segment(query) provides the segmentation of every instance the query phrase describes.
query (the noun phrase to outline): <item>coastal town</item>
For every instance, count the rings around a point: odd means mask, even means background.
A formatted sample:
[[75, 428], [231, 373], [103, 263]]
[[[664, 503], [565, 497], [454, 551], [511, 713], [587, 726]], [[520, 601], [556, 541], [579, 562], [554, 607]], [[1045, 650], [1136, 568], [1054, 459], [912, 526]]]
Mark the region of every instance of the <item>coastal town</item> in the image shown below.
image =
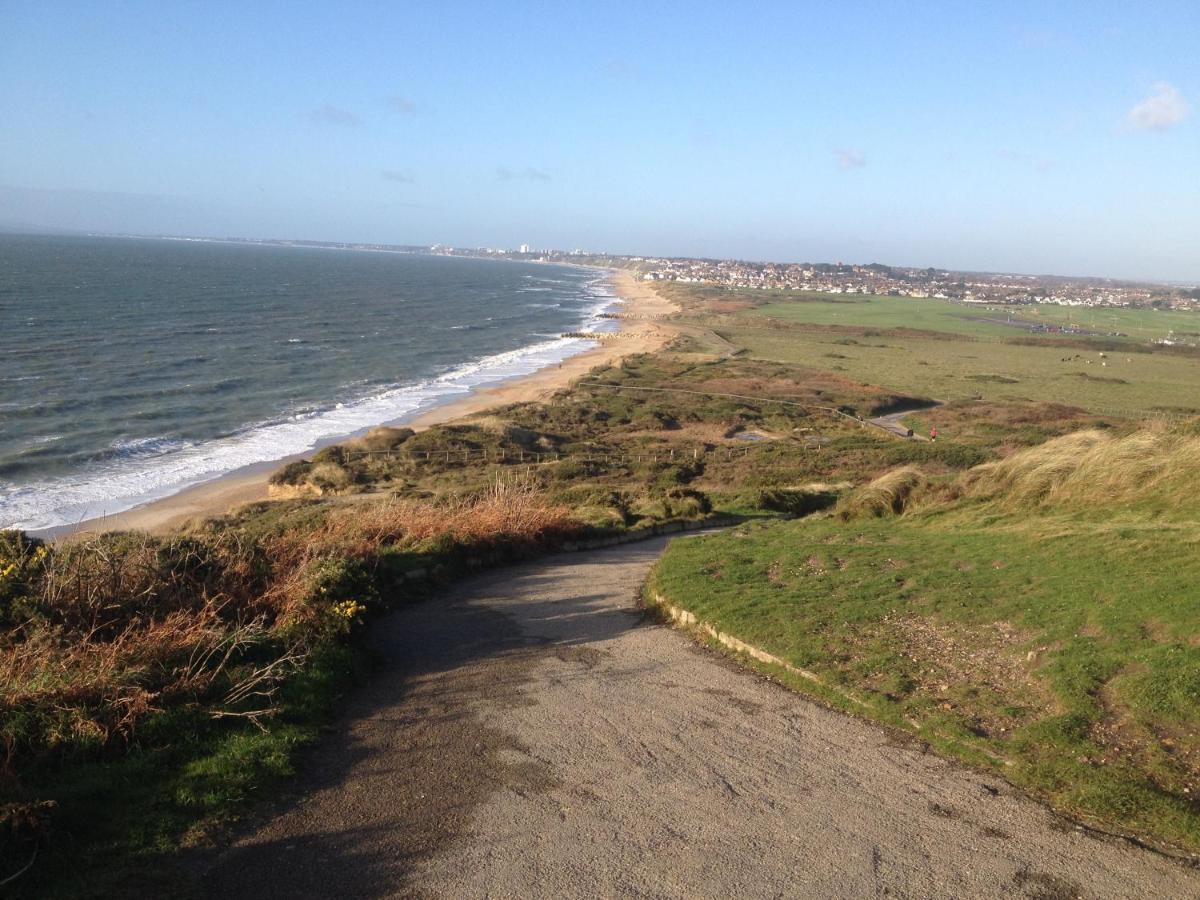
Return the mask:
[[[1093, 277], [967, 272], [931, 267], [923, 268], [837, 262], [795, 263], [617, 254], [581, 249], [539, 249], [525, 243], [514, 249], [418, 245], [227, 238], [223, 242], [498, 259], [535, 262], [606, 266], [633, 270], [642, 281], [675, 282], [743, 290], [806, 291], [835, 294], [930, 298], [968, 304], [1013, 306], [1043, 304], [1073, 307], [1200, 310], [1200, 284], [1174, 284], [1130, 281]], [[212, 241], [208, 238], [168, 238], [172, 240]]]
[[462, 251], [436, 247], [429, 251], [442, 254], [495, 256], [551, 262], [567, 262], [596, 257], [636, 269], [644, 280], [689, 283], [740, 289], [807, 291], [837, 294], [854, 294], [931, 298], [972, 304], [1003, 305], [1048, 304], [1082, 307], [1131, 307], [1173, 309], [1200, 309], [1200, 285], [1167, 285], [1084, 277], [1080, 278], [1018, 274], [959, 272], [945, 269], [901, 267], [880, 264], [810, 263], [787, 263], [631, 256], [613, 257], [581, 251], [530, 250], [527, 245], [518, 250]]

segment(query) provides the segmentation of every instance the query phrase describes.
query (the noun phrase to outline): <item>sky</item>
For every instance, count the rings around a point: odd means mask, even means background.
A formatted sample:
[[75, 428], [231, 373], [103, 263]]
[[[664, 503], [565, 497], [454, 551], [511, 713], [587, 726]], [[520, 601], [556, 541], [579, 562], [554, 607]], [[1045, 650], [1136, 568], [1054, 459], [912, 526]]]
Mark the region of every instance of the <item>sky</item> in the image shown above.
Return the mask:
[[394, 3], [82, 3], [0, 0], [0, 227], [470, 246], [581, 248], [623, 253], [892, 264], [1200, 282], [1200, 3], [904, 3]]

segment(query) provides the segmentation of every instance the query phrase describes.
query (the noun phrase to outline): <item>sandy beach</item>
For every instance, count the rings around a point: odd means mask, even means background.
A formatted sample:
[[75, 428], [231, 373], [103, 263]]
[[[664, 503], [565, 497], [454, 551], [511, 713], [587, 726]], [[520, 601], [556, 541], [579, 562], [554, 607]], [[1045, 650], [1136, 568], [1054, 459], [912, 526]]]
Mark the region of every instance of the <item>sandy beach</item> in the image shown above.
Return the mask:
[[[500, 406], [544, 399], [596, 367], [612, 363], [628, 355], [653, 351], [665, 345], [676, 333], [670, 324], [657, 319], [676, 311], [674, 305], [664, 299], [649, 285], [627, 272], [613, 272], [612, 286], [623, 302], [619, 331], [596, 347], [522, 377], [475, 389], [465, 396], [422, 413], [404, 424], [420, 430]], [[121, 513], [85, 521], [73, 526], [48, 530], [42, 534], [59, 539], [75, 539], [104, 531], [141, 530], [159, 533], [174, 529], [193, 519], [221, 515], [243, 504], [268, 499], [268, 477], [284, 462], [302, 457], [292, 456], [258, 464]]]

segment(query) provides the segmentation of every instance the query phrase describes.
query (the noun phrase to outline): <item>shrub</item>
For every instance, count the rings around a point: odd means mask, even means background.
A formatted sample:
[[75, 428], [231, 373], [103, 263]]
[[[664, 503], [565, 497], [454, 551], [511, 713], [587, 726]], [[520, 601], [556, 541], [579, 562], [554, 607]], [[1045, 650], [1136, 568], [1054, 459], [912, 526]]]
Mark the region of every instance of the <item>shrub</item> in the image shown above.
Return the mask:
[[703, 462], [694, 462], [685, 464], [666, 462], [658, 462], [650, 465], [649, 470], [649, 486], [651, 490], [669, 490], [675, 487], [688, 484], [704, 472]]
[[530, 483], [497, 483], [475, 496], [440, 504], [388, 501], [362, 503], [317, 516], [304, 504], [278, 504], [300, 515], [291, 527], [251, 532], [234, 516], [218, 526], [164, 539], [142, 534], [108, 534], [50, 550], [19, 532], [1, 532], [0, 607], [6, 628], [0, 634], [0, 737], [10, 766], [21, 766], [50, 754], [89, 753], [122, 746], [162, 711], [189, 707], [200, 718], [271, 716], [276, 688], [312, 652], [347, 633], [369, 608], [395, 598], [399, 554], [423, 551], [446, 555], [499, 546], [513, 555], [575, 535], [581, 527], [564, 508], [548, 505]]
[[331, 462], [321, 462], [313, 466], [307, 477], [308, 482], [323, 492], [333, 493], [346, 489], [354, 484], [355, 479], [351, 472], [339, 465]]
[[892, 443], [886, 453], [888, 461], [893, 464], [906, 464], [937, 463], [953, 469], [968, 469], [988, 461], [990, 455], [982, 448], [949, 442], [928, 442], [906, 441]]
[[826, 485], [813, 485], [799, 488], [770, 488], [759, 491], [753, 503], [756, 508], [782, 512], [795, 516], [804, 516], [833, 506], [837, 501], [839, 495], [837, 489]]
[[340, 466], [347, 462], [351, 452], [345, 444], [338, 444], [323, 448], [315, 453], [312, 460], [314, 464], [325, 463], [332, 463]]
[[33, 586], [39, 578], [49, 555], [49, 551], [42, 541], [15, 530], [0, 531], [0, 625], [10, 627], [35, 613], [36, 603], [31, 597]]
[[268, 482], [273, 485], [289, 485], [298, 486], [306, 483], [314, 465], [309, 460], [298, 460], [293, 462], [286, 464], [271, 474]]
[[680, 487], [675, 487], [660, 493], [641, 498], [634, 506], [632, 512], [642, 519], [662, 521], [683, 518], [698, 518], [709, 513], [713, 507], [707, 495], [695, 489]]

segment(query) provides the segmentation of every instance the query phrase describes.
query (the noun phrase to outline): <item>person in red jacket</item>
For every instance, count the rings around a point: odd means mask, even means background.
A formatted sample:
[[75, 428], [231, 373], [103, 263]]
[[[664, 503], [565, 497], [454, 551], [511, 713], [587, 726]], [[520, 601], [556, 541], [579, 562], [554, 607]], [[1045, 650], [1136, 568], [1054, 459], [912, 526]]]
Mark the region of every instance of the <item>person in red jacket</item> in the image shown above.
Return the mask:
[[936, 427], [931, 427], [930, 434], [930, 441], [936, 441], [937, 437], [937, 431]]

